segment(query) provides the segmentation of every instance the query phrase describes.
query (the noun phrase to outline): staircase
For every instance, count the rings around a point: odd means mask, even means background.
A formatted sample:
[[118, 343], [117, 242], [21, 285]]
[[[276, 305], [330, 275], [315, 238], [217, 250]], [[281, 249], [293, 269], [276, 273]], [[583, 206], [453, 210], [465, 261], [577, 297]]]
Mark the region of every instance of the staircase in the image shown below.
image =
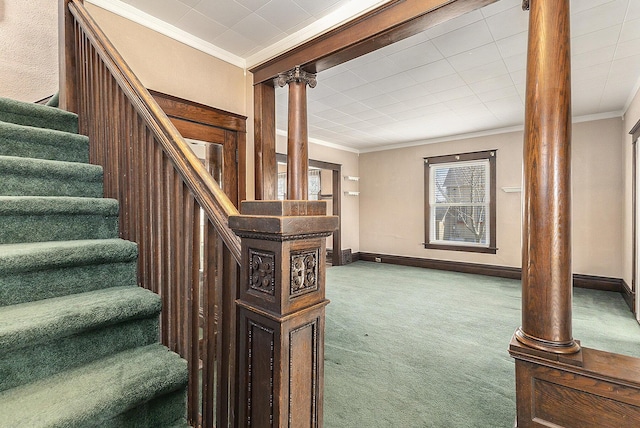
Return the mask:
[[187, 362], [158, 343], [158, 317], [161, 307], [160, 296], [137, 286], [136, 275], [137, 244], [118, 239], [118, 202], [102, 197], [102, 167], [88, 164], [88, 138], [77, 134], [77, 116], [59, 109], [0, 98], [0, 427], [86, 427], [188, 427], [185, 419]]

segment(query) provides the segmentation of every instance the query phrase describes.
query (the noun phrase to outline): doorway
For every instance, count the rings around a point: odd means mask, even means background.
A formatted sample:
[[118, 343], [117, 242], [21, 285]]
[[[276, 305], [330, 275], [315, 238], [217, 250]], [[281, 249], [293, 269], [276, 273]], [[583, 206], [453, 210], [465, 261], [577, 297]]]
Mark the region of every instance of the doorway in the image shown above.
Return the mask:
[[[341, 165], [333, 163], [309, 159], [309, 200], [325, 200], [327, 203], [327, 214], [334, 215], [339, 217], [338, 228], [329, 239], [327, 243], [327, 247], [330, 251], [331, 257], [326, 261], [334, 266], [339, 266], [343, 264], [341, 234]], [[278, 199], [286, 199], [286, 178], [287, 154], [276, 153], [276, 157], [278, 178], [277, 179], [277, 195]]]

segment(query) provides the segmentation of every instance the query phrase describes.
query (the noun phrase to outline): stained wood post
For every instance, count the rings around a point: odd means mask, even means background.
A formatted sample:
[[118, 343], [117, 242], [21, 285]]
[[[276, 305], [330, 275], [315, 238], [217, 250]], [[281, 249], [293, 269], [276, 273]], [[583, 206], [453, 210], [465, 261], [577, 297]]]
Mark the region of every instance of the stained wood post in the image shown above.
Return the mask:
[[242, 239], [242, 262], [238, 311], [238, 360], [239, 370], [237, 424], [243, 427], [321, 427], [323, 411], [324, 328], [325, 316], [325, 268], [326, 238], [336, 229], [338, 220], [336, 216], [326, 216], [326, 203], [322, 201], [243, 201], [241, 215], [229, 217], [230, 226]]
[[559, 354], [576, 353], [580, 348], [572, 336], [572, 294], [571, 229], [571, 109], [569, 0], [530, 0], [530, 7], [526, 94], [524, 153], [524, 178], [522, 284], [522, 325], [516, 332], [517, 340], [528, 347]]
[[272, 85], [265, 83], [261, 83], [254, 86], [254, 152], [255, 174], [255, 200], [273, 200], [277, 199], [277, 164], [276, 162], [275, 89]]
[[279, 86], [283, 87], [288, 84], [288, 135], [287, 158], [287, 199], [294, 200], [308, 200], [308, 135], [306, 86], [316, 87], [316, 78], [314, 74], [307, 73], [297, 66], [293, 70], [281, 75], [276, 79]]
[[[75, 21], [69, 10], [69, 4], [73, 0], [59, 0], [58, 9], [58, 29], [59, 35], [58, 39], [59, 65], [59, 108], [76, 113], [78, 112], [77, 97], [76, 51], [75, 28]], [[84, 0], [76, 0], [82, 4]]]

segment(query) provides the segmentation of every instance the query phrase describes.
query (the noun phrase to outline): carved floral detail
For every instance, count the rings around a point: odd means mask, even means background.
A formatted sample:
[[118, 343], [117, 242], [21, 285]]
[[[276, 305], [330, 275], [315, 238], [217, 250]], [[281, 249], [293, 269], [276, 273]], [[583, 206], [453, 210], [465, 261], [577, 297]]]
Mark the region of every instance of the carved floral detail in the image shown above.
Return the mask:
[[249, 277], [249, 288], [256, 291], [271, 295], [275, 295], [275, 275], [274, 271], [275, 259], [274, 254], [252, 250], [250, 248], [249, 253], [250, 268]]
[[301, 66], [296, 66], [295, 68], [285, 73], [279, 74], [275, 81], [278, 86], [283, 87], [291, 82], [301, 82], [306, 84], [313, 88], [316, 86], [317, 82], [316, 76], [315, 74], [306, 72], [299, 67]]
[[306, 251], [291, 254], [291, 274], [290, 295], [293, 297], [317, 290], [318, 286], [318, 258], [319, 253], [318, 248], [314, 250]]

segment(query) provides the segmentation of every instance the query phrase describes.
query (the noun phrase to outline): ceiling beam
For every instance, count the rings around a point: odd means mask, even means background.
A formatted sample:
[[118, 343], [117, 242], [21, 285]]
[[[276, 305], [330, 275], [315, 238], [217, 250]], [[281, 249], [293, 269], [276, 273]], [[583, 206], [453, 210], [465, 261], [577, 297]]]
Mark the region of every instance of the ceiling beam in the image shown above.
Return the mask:
[[300, 66], [308, 72], [316, 73], [330, 68], [421, 32], [436, 25], [492, 3], [498, 0], [393, 0], [361, 16], [253, 68], [249, 70], [253, 75], [255, 85], [273, 80], [278, 74]]

